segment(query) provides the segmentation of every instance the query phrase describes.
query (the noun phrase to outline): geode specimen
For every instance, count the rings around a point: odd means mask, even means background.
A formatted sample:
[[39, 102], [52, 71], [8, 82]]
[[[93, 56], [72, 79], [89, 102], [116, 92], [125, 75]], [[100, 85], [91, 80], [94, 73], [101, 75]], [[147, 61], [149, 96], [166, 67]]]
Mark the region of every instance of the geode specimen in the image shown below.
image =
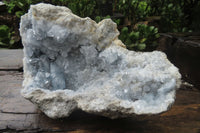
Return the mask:
[[111, 118], [126, 117], [132, 116], [136, 114], [156, 114], [167, 110], [170, 105], [174, 102], [176, 89], [180, 84], [180, 80], [181, 76], [175, 66], [168, 61], [165, 54], [157, 51], [144, 53], [131, 51], [127, 50], [122, 42], [118, 38], [119, 33], [117, 29], [117, 25], [109, 19], [105, 19], [98, 24], [89, 18], [81, 18], [73, 14], [68, 8], [40, 3], [42, 4], [32, 5], [28, 13], [21, 18], [20, 31], [24, 47], [24, 78], [22, 95], [38, 106], [46, 115], [52, 118], [68, 117], [72, 111], [80, 109], [86, 112], [97, 114]]

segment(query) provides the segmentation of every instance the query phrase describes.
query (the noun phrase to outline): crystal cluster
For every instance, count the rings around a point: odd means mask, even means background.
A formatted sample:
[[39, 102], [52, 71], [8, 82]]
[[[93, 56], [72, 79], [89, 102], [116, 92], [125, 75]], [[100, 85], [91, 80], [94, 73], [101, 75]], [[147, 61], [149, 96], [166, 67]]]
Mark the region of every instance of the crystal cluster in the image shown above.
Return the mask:
[[116, 24], [109, 18], [97, 23], [89, 18], [81, 18], [73, 14], [68, 8], [41, 3], [36, 5], [32, 5], [28, 13], [21, 17], [20, 32], [24, 47], [24, 77], [22, 95], [38, 106], [46, 115], [52, 118], [57, 118], [66, 117], [70, 115], [72, 111], [80, 109], [86, 112], [97, 114], [111, 118], [128, 117], [137, 114], [156, 114], [167, 110], [170, 105], [174, 102], [176, 89], [180, 84], [180, 80], [181, 76], [175, 66], [169, 62], [164, 53], [156, 51], [152, 52], [136, 52], [127, 50], [122, 42], [118, 38], [119, 33]]

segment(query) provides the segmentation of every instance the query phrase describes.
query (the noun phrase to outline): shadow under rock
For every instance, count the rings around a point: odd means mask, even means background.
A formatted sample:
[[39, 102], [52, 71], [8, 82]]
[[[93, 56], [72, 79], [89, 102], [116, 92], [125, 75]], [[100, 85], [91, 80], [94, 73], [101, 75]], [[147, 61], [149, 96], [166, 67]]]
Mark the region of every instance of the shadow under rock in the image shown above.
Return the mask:
[[78, 111], [74, 111], [70, 116], [66, 118], [56, 119], [52, 119], [48, 118], [45, 114], [41, 113], [39, 117], [40, 117], [39, 125], [41, 129], [47, 130], [49, 131], [53, 129], [53, 130], [60, 131], [68, 131], [81, 130], [94, 131], [109, 132], [107, 131], [116, 132], [144, 132], [152, 127], [149, 127], [148, 120], [144, 120], [141, 116], [133, 118], [126, 118], [114, 119], [110, 119], [105, 117], [87, 113], [80, 110], [76, 110]]

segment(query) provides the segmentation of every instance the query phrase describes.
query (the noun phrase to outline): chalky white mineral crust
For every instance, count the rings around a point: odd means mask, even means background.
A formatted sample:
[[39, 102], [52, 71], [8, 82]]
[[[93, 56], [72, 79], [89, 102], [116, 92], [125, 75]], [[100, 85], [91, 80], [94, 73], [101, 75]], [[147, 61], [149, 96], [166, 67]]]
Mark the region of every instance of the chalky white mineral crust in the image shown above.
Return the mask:
[[83, 111], [113, 118], [133, 116], [135, 114], [156, 114], [167, 110], [170, 105], [174, 102], [176, 89], [180, 84], [180, 80], [181, 76], [175, 66], [169, 62], [164, 53], [156, 51], [152, 52], [136, 52], [127, 50], [122, 42], [118, 38], [119, 33], [116, 24], [109, 19], [105, 19], [98, 24], [89, 18], [81, 18], [73, 14], [68, 8], [50, 5], [51, 4], [42, 4], [32, 5], [28, 13], [21, 18], [20, 31], [24, 47], [24, 78], [22, 95], [34, 103], [47, 115], [52, 118], [68, 117], [72, 111], [79, 109]]

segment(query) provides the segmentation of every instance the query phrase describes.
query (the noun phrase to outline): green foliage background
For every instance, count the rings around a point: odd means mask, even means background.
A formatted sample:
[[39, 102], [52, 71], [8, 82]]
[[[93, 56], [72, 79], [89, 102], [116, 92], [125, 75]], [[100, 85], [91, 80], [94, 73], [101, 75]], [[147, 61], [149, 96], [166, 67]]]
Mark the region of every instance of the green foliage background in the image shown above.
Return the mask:
[[[49, 3], [56, 5], [66, 6], [70, 8], [72, 12], [82, 17], [90, 17], [97, 22], [101, 21], [102, 19], [109, 18], [113, 19], [117, 24], [121, 33], [119, 37], [127, 46], [130, 50], [136, 50], [155, 49], [157, 45], [156, 41], [159, 37], [159, 32], [196, 32], [200, 31], [200, 19], [199, 15], [200, 11], [200, 0], [111, 0], [113, 1], [107, 0], [4, 0], [4, 3], [6, 3], [8, 13], [19, 17], [27, 12], [31, 4], [35, 4], [40, 2]], [[0, 35], [1, 46], [9, 45], [5, 47], [11, 47], [13, 42], [12, 39], [13, 31], [11, 26], [10, 28], [5, 25], [1, 25]], [[151, 17], [155, 17], [159, 18], [159, 23], [157, 25], [137, 24], [139, 23], [148, 20], [146, 19]], [[113, 17], [113, 13], [120, 13], [129, 21], [129, 25], [125, 24], [123, 19]], [[5, 36], [2, 36], [4, 32], [6, 32]], [[109, 12], [104, 11], [106, 8]]]

